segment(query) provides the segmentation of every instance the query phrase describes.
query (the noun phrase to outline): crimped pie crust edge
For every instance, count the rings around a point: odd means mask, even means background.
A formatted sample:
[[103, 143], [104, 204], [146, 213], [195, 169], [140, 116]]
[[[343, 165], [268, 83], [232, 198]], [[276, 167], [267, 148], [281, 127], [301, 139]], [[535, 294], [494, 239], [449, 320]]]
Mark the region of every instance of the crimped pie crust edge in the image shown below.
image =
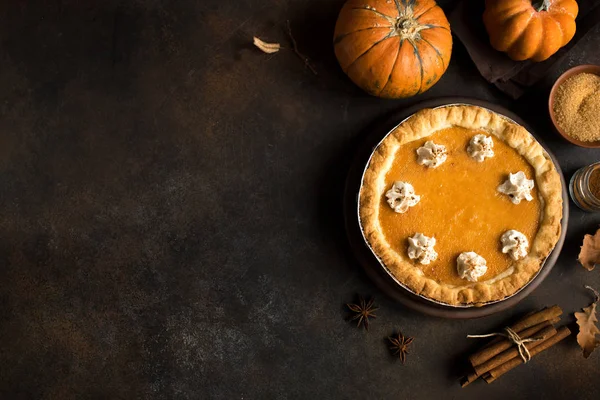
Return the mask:
[[[535, 277], [559, 239], [561, 229], [562, 207], [562, 186], [560, 177], [551, 159], [544, 149], [525, 128], [496, 113], [481, 107], [466, 105], [455, 105], [422, 110], [414, 114], [393, 130], [376, 148], [364, 173], [359, 198], [359, 209], [360, 221], [364, 236], [375, 254], [394, 276], [399, 281], [416, 294], [450, 305], [476, 305], [501, 300], [516, 293]], [[440, 130], [454, 126], [486, 131], [511, 146], [531, 164], [535, 171], [535, 181], [542, 204], [542, 213], [537, 234], [531, 243], [528, 256], [521, 260], [513, 262], [512, 273], [495, 280], [473, 283], [467, 283], [461, 287], [455, 287], [437, 282], [422, 275], [421, 271], [403, 255], [393, 250], [385, 238], [379, 223], [379, 210], [381, 199], [387, 189], [384, 180], [393, 162], [396, 151], [401, 145], [427, 137]]]

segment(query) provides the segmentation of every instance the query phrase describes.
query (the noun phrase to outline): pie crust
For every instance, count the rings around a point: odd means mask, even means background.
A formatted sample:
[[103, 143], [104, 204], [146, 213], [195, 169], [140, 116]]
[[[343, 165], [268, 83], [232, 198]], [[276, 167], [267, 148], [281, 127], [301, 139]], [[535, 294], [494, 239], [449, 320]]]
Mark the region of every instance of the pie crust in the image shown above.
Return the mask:
[[[502, 116], [484, 108], [467, 105], [457, 105], [419, 111], [394, 129], [375, 149], [363, 177], [359, 198], [359, 208], [360, 222], [363, 233], [373, 252], [398, 282], [416, 294], [443, 303], [455, 306], [476, 306], [501, 300], [516, 293], [533, 279], [558, 241], [561, 229], [562, 207], [562, 187], [560, 177], [550, 157], [543, 148], [526, 129]], [[405, 253], [400, 252], [386, 240], [379, 218], [382, 197], [387, 190], [385, 178], [394, 161], [396, 151], [405, 144], [425, 138], [442, 129], [456, 127], [485, 131], [509, 145], [530, 164], [535, 172], [534, 178], [541, 207], [538, 230], [530, 244], [529, 253], [524, 259], [513, 261], [511, 267], [494, 278], [475, 283], [466, 281], [463, 286], [444, 284], [426, 276]]]

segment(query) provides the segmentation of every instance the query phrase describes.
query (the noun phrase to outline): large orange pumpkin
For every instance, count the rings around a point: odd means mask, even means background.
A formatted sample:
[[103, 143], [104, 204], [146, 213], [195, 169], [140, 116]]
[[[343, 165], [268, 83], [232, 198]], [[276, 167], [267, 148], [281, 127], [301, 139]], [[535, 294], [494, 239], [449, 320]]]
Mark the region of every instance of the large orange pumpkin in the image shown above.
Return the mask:
[[339, 15], [335, 29], [334, 46], [336, 56], [342, 68], [352, 81], [370, 94], [387, 98], [409, 97], [424, 92], [436, 83], [447, 69], [450, 59], [452, 47], [452, 40], [449, 23], [444, 13], [434, 0], [349, 0], [344, 5]]
[[575, 0], [486, 0], [486, 8], [483, 16], [483, 20], [490, 38], [491, 45], [497, 50], [505, 52], [514, 60], [525, 60], [542, 61], [547, 59], [572, 39], [576, 29], [575, 19], [578, 13], [578, 6]]

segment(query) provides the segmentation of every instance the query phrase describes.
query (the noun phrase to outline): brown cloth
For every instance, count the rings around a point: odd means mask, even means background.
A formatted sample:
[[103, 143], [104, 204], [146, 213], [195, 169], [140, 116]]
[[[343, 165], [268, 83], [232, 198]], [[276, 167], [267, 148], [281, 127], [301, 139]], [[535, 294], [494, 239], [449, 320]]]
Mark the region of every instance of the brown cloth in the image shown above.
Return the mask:
[[515, 99], [519, 98], [528, 88], [540, 80], [553, 66], [564, 58], [572, 47], [591, 30], [594, 26], [600, 22], [600, 0], [578, 0], [579, 12], [576, 20], [577, 30], [573, 39], [555, 54], [545, 61], [536, 63], [531, 61], [513, 61], [507, 55], [492, 48], [482, 20], [482, 15], [485, 7], [484, 0], [462, 0], [450, 14], [449, 20], [452, 30], [464, 45], [478, 69], [485, 79], [494, 84], [503, 92]]

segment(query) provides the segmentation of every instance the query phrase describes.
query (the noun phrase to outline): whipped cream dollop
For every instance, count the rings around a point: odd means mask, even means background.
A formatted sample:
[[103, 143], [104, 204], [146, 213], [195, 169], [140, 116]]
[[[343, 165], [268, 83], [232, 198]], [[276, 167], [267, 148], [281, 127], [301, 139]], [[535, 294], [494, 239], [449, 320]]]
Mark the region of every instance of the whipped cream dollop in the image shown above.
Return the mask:
[[424, 165], [431, 168], [435, 168], [445, 162], [447, 158], [447, 152], [445, 146], [436, 144], [432, 141], [427, 141], [424, 146], [420, 147], [416, 150], [418, 157], [417, 163], [421, 165]]
[[408, 257], [413, 260], [416, 260], [420, 263], [426, 265], [430, 264], [431, 261], [435, 261], [437, 259], [438, 255], [434, 248], [436, 241], [435, 237], [430, 237], [426, 236], [421, 233], [417, 233], [412, 237], [408, 238], [409, 245], [408, 250]]
[[510, 173], [508, 179], [496, 189], [500, 192], [508, 195], [514, 204], [519, 204], [524, 199], [530, 202], [533, 198], [530, 192], [534, 186], [534, 181], [527, 179], [523, 171], [520, 171], [515, 174]]
[[463, 252], [458, 256], [457, 261], [457, 270], [460, 277], [467, 280], [472, 282], [476, 282], [479, 278], [485, 274], [487, 270], [486, 260], [475, 252]]
[[472, 137], [469, 143], [467, 150], [469, 156], [479, 162], [483, 162], [486, 158], [490, 158], [494, 156], [494, 152], [493, 149], [494, 143], [491, 136], [487, 136], [483, 134], [479, 134]]
[[403, 213], [407, 211], [409, 207], [415, 206], [420, 200], [420, 196], [415, 194], [414, 188], [409, 182], [395, 181], [393, 184], [391, 189], [386, 192], [387, 202], [394, 211], [398, 213]]
[[529, 244], [528, 240], [524, 234], [516, 230], [508, 230], [501, 236], [502, 252], [510, 255], [512, 259], [517, 260], [524, 258], [528, 253], [528, 248]]

